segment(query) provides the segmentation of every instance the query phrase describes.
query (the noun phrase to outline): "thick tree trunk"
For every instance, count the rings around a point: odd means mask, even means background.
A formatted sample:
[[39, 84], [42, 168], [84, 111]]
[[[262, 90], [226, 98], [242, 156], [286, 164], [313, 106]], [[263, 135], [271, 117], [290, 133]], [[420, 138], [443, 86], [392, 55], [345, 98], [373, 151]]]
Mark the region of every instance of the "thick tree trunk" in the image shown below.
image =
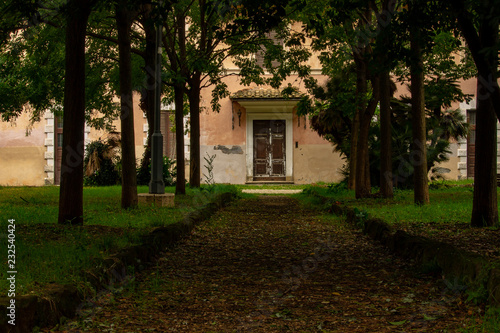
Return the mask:
[[[479, 227], [492, 226], [498, 224], [497, 187], [496, 181], [497, 167], [497, 136], [496, 131], [497, 119], [490, 99], [478, 99], [477, 103], [476, 120], [476, 144], [474, 174], [474, 188], [473, 205], [471, 223], [472, 227]], [[478, 80], [478, 91], [484, 87]]]
[[391, 96], [391, 84], [389, 72], [383, 72], [380, 77], [380, 117], [381, 139], [381, 166], [380, 183], [381, 181], [380, 194], [385, 198], [393, 198], [393, 185], [392, 162], [392, 139], [391, 116], [391, 108], [390, 104]]
[[177, 169], [177, 173], [176, 194], [185, 194], [185, 165], [184, 142], [184, 120], [183, 122], [184, 112], [183, 114], [184, 108], [183, 106], [184, 102], [184, 87], [179, 85], [174, 87], [175, 111], [176, 141]]
[[[482, 39], [481, 32], [478, 32], [473, 21], [473, 16], [467, 8], [464, 0], [449, 1], [450, 7], [455, 13], [457, 18], [458, 26], [463, 36], [466, 41], [479, 73], [481, 73], [478, 78], [481, 82], [482, 89], [476, 93], [478, 98], [488, 99], [492, 99], [492, 104], [498, 120], [500, 120], [500, 88], [497, 81], [498, 75], [497, 62], [498, 64], [498, 52], [492, 57], [493, 52], [485, 52], [485, 46]], [[482, 10], [484, 16], [480, 17], [483, 26], [487, 26], [490, 30], [494, 31], [498, 30], [499, 21], [498, 18], [488, 16], [489, 10], [497, 4], [490, 0], [482, 1]]]
[[414, 202], [420, 205], [424, 205], [430, 202], [429, 197], [427, 167], [426, 136], [425, 109], [424, 84], [424, 78], [422, 54], [420, 43], [420, 33], [417, 27], [411, 27], [410, 36], [412, 60], [410, 69], [411, 73], [411, 88], [412, 110], [413, 134], [413, 141], [411, 147], [410, 159], [414, 168]]
[[121, 119], [121, 139], [122, 161], [122, 193], [121, 204], [122, 208], [127, 208], [137, 206], [138, 198], [137, 192], [136, 169], [135, 141], [132, 87], [131, 43], [130, 36], [132, 20], [132, 14], [123, 3], [119, 3], [116, 7], [116, 19], [118, 35], [119, 59], [119, 72], [120, 88], [121, 110], [120, 121]]
[[65, 77], [63, 131], [63, 142], [60, 189], [58, 223], [79, 225], [83, 224], [83, 171], [84, 149], [85, 103], [85, 43], [86, 29], [91, 9], [89, 1], [73, 0], [68, 3], [66, 34], [65, 57], [66, 70]]
[[[474, 186], [473, 207], [471, 221], [471, 225], [475, 227], [495, 226], [498, 222], [497, 186], [496, 182], [497, 166], [497, 121], [493, 105], [493, 99], [485, 93], [488, 89], [480, 78], [489, 74], [489, 71], [479, 72], [477, 87], [476, 134], [475, 166], [474, 175]], [[481, 44], [483, 48], [492, 48], [498, 43], [498, 32], [485, 23], [482, 23], [479, 32]], [[496, 55], [491, 55], [488, 63], [497, 64]]]
[[358, 189], [362, 186], [358, 173], [363, 171], [359, 170], [361, 162], [364, 166], [364, 162], [359, 160], [360, 152], [359, 154], [361, 140], [360, 136], [363, 116], [366, 108], [367, 89], [368, 91], [366, 72], [367, 71], [365, 62], [359, 49], [357, 53], [356, 52], [354, 57], [356, 66], [356, 92], [357, 102], [356, 113], [353, 120], [351, 132], [350, 163], [350, 173], [349, 182], [353, 189], [358, 193]]
[[369, 132], [372, 119], [377, 107], [380, 97], [380, 89], [379, 80], [378, 76], [371, 79], [372, 85], [372, 97], [361, 116], [357, 156], [356, 185], [355, 194], [357, 199], [371, 196], [370, 164], [369, 161]]
[[189, 179], [190, 187], [195, 188], [199, 188], [200, 186], [201, 175], [200, 164], [200, 95], [201, 74], [196, 73], [190, 81], [189, 99], [190, 105], [190, 175]]

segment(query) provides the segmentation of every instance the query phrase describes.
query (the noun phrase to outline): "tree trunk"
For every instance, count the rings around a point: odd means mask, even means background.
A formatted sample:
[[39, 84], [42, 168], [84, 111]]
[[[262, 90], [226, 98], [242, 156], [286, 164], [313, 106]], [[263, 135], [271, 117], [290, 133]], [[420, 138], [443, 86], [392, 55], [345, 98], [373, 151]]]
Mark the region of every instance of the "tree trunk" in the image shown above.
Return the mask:
[[116, 7], [116, 19], [118, 35], [119, 59], [119, 72], [120, 88], [121, 110], [121, 139], [122, 161], [122, 193], [121, 204], [122, 208], [127, 208], [137, 206], [138, 198], [137, 192], [135, 146], [134, 123], [131, 64], [131, 43], [130, 36], [132, 20], [132, 14], [126, 7], [124, 3], [118, 3]]
[[364, 162], [359, 160], [360, 152], [359, 154], [361, 138], [360, 138], [362, 130], [361, 130], [363, 115], [366, 108], [367, 88], [366, 65], [364, 59], [362, 58], [361, 49], [358, 49], [354, 54], [356, 69], [356, 92], [357, 102], [356, 113], [354, 117], [351, 131], [350, 166], [350, 176], [349, 180], [353, 187], [352, 189], [356, 190], [356, 197], [358, 194], [358, 190], [362, 185], [360, 181], [358, 173], [360, 168], [360, 164], [364, 166]]
[[[477, 68], [480, 74], [478, 78], [481, 82], [481, 90], [477, 92], [477, 98], [488, 99], [492, 99], [492, 104], [498, 120], [500, 120], [500, 88], [497, 81], [498, 75], [497, 62], [498, 64], [498, 53], [492, 56], [493, 52], [485, 52], [485, 46], [480, 32], [476, 31], [476, 27], [472, 19], [473, 15], [467, 9], [464, 0], [454, 0], [450, 1], [450, 7], [455, 13], [457, 18], [458, 26], [463, 36], [466, 41]], [[489, 16], [490, 8], [494, 8], [496, 4], [492, 1], [487, 0], [480, 3], [485, 16], [480, 16], [481, 24], [494, 31], [498, 30], [499, 21], [497, 17]]]
[[181, 85], [174, 86], [175, 112], [176, 141], [177, 169], [177, 173], [176, 194], [185, 194], [185, 165], [184, 142], [184, 123], [183, 119], [184, 115], [184, 87]]
[[85, 103], [85, 43], [86, 29], [91, 9], [90, 1], [72, 0], [68, 2], [67, 24], [66, 28], [65, 61], [66, 72], [65, 77], [63, 130], [63, 142], [59, 205], [58, 224], [64, 224], [83, 225], [83, 171], [84, 149]]
[[370, 166], [369, 159], [369, 132], [372, 119], [377, 107], [380, 97], [380, 88], [378, 75], [371, 79], [372, 87], [372, 97], [361, 116], [357, 154], [356, 185], [355, 194], [357, 199], [369, 197], [371, 193]]
[[154, 95], [156, 83], [155, 80], [156, 52], [156, 38], [155, 40], [156, 32], [153, 23], [148, 21], [152, 20], [151, 14], [151, 5], [144, 5], [148, 7], [145, 15], [143, 24], [145, 32], [145, 40], [146, 42], [144, 59], [145, 63], [146, 86], [141, 90], [141, 102], [140, 107], [146, 115], [148, 126], [148, 135], [147, 144], [141, 162], [140, 168], [150, 170], [151, 150], [151, 138], [154, 132]]
[[[471, 223], [472, 227], [483, 227], [496, 225], [498, 221], [497, 192], [496, 176], [497, 172], [497, 131], [496, 127], [497, 121], [491, 101], [491, 99], [478, 99], [477, 103], [476, 120], [476, 143], [474, 177], [474, 186], [473, 205]], [[478, 90], [483, 88], [478, 79]]]
[[359, 138], [357, 150], [357, 158], [356, 181], [356, 186], [355, 191], [356, 199], [365, 198], [371, 196], [371, 189], [369, 167], [369, 147], [368, 143], [371, 118], [368, 119], [367, 115], [363, 114], [361, 118], [361, 124], [359, 134]]
[[351, 132], [350, 149], [349, 168], [348, 189], [355, 190], [356, 186], [356, 179], [357, 157], [357, 149], [359, 136], [360, 118], [360, 110], [361, 109], [357, 108], [352, 124]]
[[[477, 101], [476, 120], [476, 148], [475, 155], [474, 186], [473, 207], [471, 221], [472, 227], [479, 227], [492, 226], [498, 224], [497, 187], [496, 181], [497, 167], [497, 121], [491, 96], [486, 98], [479, 98], [488, 88], [480, 78], [489, 74], [489, 71], [480, 72], [477, 84], [477, 93], [478, 97]], [[498, 41], [498, 33], [487, 24], [482, 23], [479, 31], [480, 41], [483, 48], [493, 48]], [[497, 65], [496, 54], [492, 54], [488, 62]]]
[[411, 70], [411, 93], [412, 107], [413, 137], [410, 159], [414, 168], [414, 203], [421, 205], [430, 203], [429, 197], [427, 167], [426, 136], [425, 109], [424, 84], [424, 78], [422, 54], [420, 43], [420, 33], [417, 26], [411, 28], [410, 34], [411, 52], [412, 58], [410, 72]]
[[189, 99], [190, 105], [190, 175], [189, 179], [190, 187], [195, 188], [199, 188], [200, 186], [201, 175], [200, 164], [200, 97], [201, 74], [197, 72], [190, 81]]
[[380, 80], [380, 117], [381, 139], [381, 168], [380, 181], [381, 185], [380, 190], [382, 197], [387, 198], [393, 198], [393, 185], [392, 162], [392, 140], [391, 117], [391, 109], [390, 102], [391, 98], [390, 75], [388, 71], [381, 73]]

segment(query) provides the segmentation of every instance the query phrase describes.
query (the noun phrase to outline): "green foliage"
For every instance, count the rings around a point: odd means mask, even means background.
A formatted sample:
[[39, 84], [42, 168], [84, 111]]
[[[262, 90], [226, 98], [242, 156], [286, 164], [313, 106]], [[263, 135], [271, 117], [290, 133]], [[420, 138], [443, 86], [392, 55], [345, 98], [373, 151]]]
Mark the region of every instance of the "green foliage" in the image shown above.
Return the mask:
[[64, 87], [64, 65], [65, 61], [64, 42], [64, 35], [60, 29], [48, 26], [36, 26], [13, 35], [0, 50], [0, 93], [2, 97], [0, 101], [0, 112], [4, 121], [14, 119], [24, 111], [25, 103], [29, 104], [29, 110], [32, 122], [39, 121], [43, 112], [51, 107], [62, 104]]
[[216, 154], [212, 155], [209, 155], [207, 151], [206, 155], [207, 155], [204, 159], [206, 163], [204, 166], [207, 170], [208, 176], [207, 174], [203, 174], [203, 175], [205, 178], [205, 183], [208, 185], [212, 185], [215, 183], [214, 180], [213, 168], [214, 169], [213, 163], [216, 157]]
[[[450, 152], [450, 139], [458, 140], [467, 136], [468, 126], [465, 118], [459, 110], [447, 110], [436, 114], [435, 110], [426, 109], [426, 113], [427, 143], [426, 141], [427, 155], [427, 171], [433, 171], [433, 179], [441, 178], [440, 169], [432, 169], [439, 164], [448, 161]], [[393, 173], [394, 181], [394, 185], [398, 187], [410, 188], [413, 182], [412, 147], [413, 141], [411, 107], [410, 99], [406, 98], [401, 98], [401, 100], [393, 100], [391, 104], [392, 106], [392, 125]], [[375, 186], [379, 184], [380, 147], [380, 130], [379, 121], [372, 123], [370, 143], [370, 171], [372, 175], [372, 182]]]
[[[197, 207], [194, 198], [201, 191], [188, 189], [187, 195], [175, 197], [176, 208], [166, 207], [161, 208], [148, 206], [141, 206], [134, 209], [124, 210], [120, 207], [121, 186], [101, 187], [84, 187], [85, 222], [83, 226], [66, 226], [57, 224], [59, 186], [46, 186], [44, 187], [0, 187], [0, 210], [3, 215], [16, 220], [16, 242], [17, 268], [24, 273], [18, 276], [19, 280], [17, 285], [19, 294], [28, 294], [51, 282], [62, 283], [75, 283], [84, 288], [86, 283], [82, 270], [88, 270], [95, 267], [96, 259], [106, 257], [120, 248], [141, 243], [143, 236], [156, 226], [164, 226], [180, 220], [190, 211]], [[3, 279], [0, 283], [0, 291], [3, 295], [8, 288], [7, 280]], [[2, 220], [0, 224], [1, 230], [7, 230], [7, 220]], [[0, 246], [6, 248], [7, 238], [0, 237]], [[147, 187], [138, 187], [138, 193], [147, 192]], [[173, 193], [176, 188], [168, 187], [165, 192]], [[229, 186], [221, 187], [221, 191], [232, 190]]]
[[359, 227], [363, 227], [364, 223], [368, 218], [368, 212], [364, 209], [360, 209], [356, 207], [357, 208], [354, 208], [355, 217], [356, 221], [356, 225]]
[[[314, 94], [314, 99], [306, 97], [298, 104], [298, 114], [309, 114], [313, 129], [333, 144], [336, 150], [348, 159], [350, 158], [351, 131], [353, 124], [353, 117], [356, 107], [355, 75], [350, 67], [343, 72], [331, 77], [324, 87], [319, 86], [313, 81], [309, 82], [309, 88]], [[450, 110], [442, 111], [441, 108], [451, 103], [450, 99], [464, 97], [460, 94], [450, 96], [437, 94], [435, 99], [429, 99], [426, 105], [427, 149], [427, 169], [430, 170], [437, 164], [447, 161], [450, 153], [450, 139], [459, 139], [465, 137], [468, 131], [466, 120], [459, 110]], [[398, 100], [393, 99], [391, 103], [392, 115], [392, 124], [393, 172], [396, 186], [407, 188], [412, 186], [413, 177], [412, 154], [411, 145], [413, 141], [412, 130], [411, 105], [411, 99], [404, 97]], [[369, 144], [371, 181], [376, 187], [380, 182], [380, 124], [377, 116], [375, 121], [371, 123]], [[441, 90], [434, 88], [437, 83], [429, 81], [425, 88], [426, 94], [437, 93]], [[342, 171], [347, 176], [350, 170], [346, 169]], [[444, 104], [437, 106], [436, 101]]]
[[333, 194], [337, 194], [344, 193], [348, 190], [347, 183], [344, 181], [339, 183], [334, 183], [330, 184], [326, 187], [328, 187], [327, 193]]
[[85, 172], [84, 179], [84, 185], [89, 186], [106, 186], [120, 184], [121, 175], [118, 169], [119, 161], [116, 150], [118, 144], [118, 140], [112, 138], [105, 141], [101, 140], [96, 140], [86, 145], [86, 153], [84, 161], [84, 168]]
[[[167, 156], [163, 156], [163, 179], [165, 186], [172, 186], [176, 184], [177, 169], [176, 165], [176, 161], [171, 159]], [[137, 168], [137, 185], [149, 185], [151, 178], [151, 162], [146, 169], [141, 167]]]

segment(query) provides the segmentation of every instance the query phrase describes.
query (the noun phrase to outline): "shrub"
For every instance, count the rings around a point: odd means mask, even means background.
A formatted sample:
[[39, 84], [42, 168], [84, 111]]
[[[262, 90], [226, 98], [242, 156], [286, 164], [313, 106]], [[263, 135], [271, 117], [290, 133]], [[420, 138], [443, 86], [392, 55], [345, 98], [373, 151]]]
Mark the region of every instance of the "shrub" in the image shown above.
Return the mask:
[[[163, 178], [165, 186], [172, 186], [176, 184], [176, 161], [164, 155], [163, 160]], [[137, 185], [149, 185], [151, 178], [151, 163], [149, 163], [147, 169], [139, 167], [137, 170]]]
[[106, 186], [119, 184], [121, 180], [120, 173], [117, 167], [119, 160], [117, 149], [120, 143], [117, 138], [112, 137], [106, 140], [96, 140], [87, 144], [84, 162], [84, 185], [89, 186]]

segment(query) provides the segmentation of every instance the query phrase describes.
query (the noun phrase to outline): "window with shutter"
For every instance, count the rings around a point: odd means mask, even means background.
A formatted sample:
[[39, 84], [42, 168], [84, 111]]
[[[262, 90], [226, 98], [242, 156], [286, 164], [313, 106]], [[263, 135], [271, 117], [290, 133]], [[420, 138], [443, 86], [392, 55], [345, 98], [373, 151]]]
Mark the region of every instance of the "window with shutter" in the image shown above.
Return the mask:
[[[267, 51], [267, 47], [265, 45], [261, 45], [261, 50], [256, 53], [255, 54], [255, 58], [257, 65], [264, 68], [264, 61], [265, 55]], [[276, 31], [272, 31], [267, 34], [267, 38], [276, 46], [282, 47], [285, 45], [284, 44], [283, 40], [278, 37]], [[274, 59], [271, 63], [272, 67], [275, 68], [280, 66], [280, 62]]]

